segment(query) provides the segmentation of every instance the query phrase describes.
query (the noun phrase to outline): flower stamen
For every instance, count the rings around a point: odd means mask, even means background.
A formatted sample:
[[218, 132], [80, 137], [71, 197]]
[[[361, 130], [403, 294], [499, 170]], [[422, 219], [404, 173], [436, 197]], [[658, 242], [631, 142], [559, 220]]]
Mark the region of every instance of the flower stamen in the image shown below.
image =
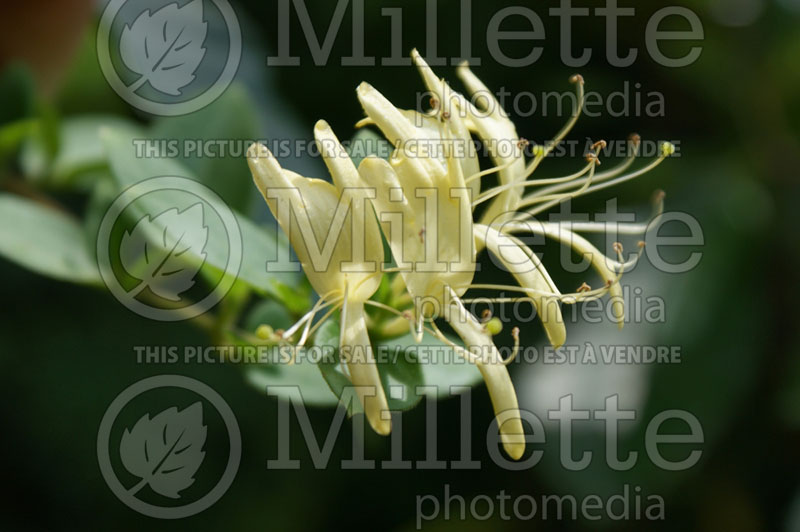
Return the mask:
[[[516, 188], [523, 188], [553, 184], [573, 181], [581, 177], [591, 170], [592, 166], [600, 163], [596, 158], [588, 160], [590, 161], [579, 171], [569, 175], [556, 178], [552, 178], [530, 181], [519, 181], [495, 187], [480, 195], [471, 205], [474, 207], [502, 193], [502, 192]], [[520, 206], [524, 206], [524, 197]], [[594, 154], [589, 155], [594, 156]]]
[[513, 362], [516, 358], [520, 350], [519, 327], [514, 327], [511, 332], [512, 337], [514, 341], [514, 344], [511, 356], [503, 361], [503, 365], [508, 365]]

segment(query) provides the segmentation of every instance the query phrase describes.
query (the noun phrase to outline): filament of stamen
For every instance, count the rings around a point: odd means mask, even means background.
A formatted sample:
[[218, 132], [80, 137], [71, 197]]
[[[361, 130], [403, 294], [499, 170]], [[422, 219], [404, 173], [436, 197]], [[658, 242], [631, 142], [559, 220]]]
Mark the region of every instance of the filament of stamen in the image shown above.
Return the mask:
[[[613, 226], [617, 234], [626, 235], [640, 235], [645, 233], [652, 224], [664, 211], [664, 194], [660, 190], [655, 199], [653, 207], [653, 211], [648, 221], [644, 223], [617, 223]], [[582, 222], [564, 221], [557, 224], [560, 228], [575, 232], [597, 232], [604, 233], [609, 230], [608, 223], [590, 222]]]
[[[448, 339], [440, 330], [433, 320], [423, 318], [423, 322], [431, 323], [431, 327], [422, 326], [423, 331], [428, 333], [436, 337], [448, 345], [454, 348], [464, 350], [463, 347], [459, 346]], [[405, 313], [379, 302], [372, 300], [367, 300], [365, 304], [386, 310], [404, 319], [408, 320], [409, 318]]]
[[[617, 165], [604, 171], [595, 173], [592, 179], [593, 183], [599, 183], [617, 176], [625, 172], [634, 162], [638, 154], [639, 143], [635, 142], [634, 148], [628, 156]], [[565, 190], [574, 185], [583, 183], [586, 177], [574, 183], [565, 183], [549, 186], [543, 189], [530, 194], [531, 197], [549, 194]]]
[[295, 334], [299, 328], [301, 326], [307, 321], [312, 320], [317, 312], [335, 302], [342, 297], [335, 298], [328, 300], [330, 296], [340, 291], [339, 289], [331, 291], [320, 297], [314, 307], [302, 317], [293, 325], [289, 329], [283, 333], [284, 338], [289, 338]]
[[434, 330], [433, 332], [434, 336], [444, 343], [452, 348], [468, 361], [474, 364], [483, 362], [481, 358], [463, 347], [456, 344], [447, 338], [438, 327], [434, 321], [431, 321], [431, 325]]
[[[528, 232], [560, 240], [559, 236], [563, 230], [569, 232], [569, 229], [559, 223], [539, 223], [517, 222], [508, 222], [503, 225], [503, 233]], [[636, 256], [627, 262], [623, 262], [615, 261], [609, 257], [605, 257], [606, 263], [616, 271], [626, 271], [636, 264], [643, 251], [641, 246]]]
[[[578, 302], [584, 300], [584, 295], [589, 297], [595, 295], [606, 293], [608, 287], [604, 287], [590, 291], [563, 294], [539, 290], [531, 288], [510, 285], [490, 284], [471, 284], [465, 288], [474, 289], [485, 289], [518, 292], [536, 296], [542, 296], [552, 298], [569, 304], [573, 303], [572, 299], [577, 297]], [[462, 302], [502, 302], [505, 298], [495, 298], [482, 297], [471, 299], [463, 299]]]
[[300, 347], [304, 345], [310, 333], [310, 329], [312, 325], [317, 312], [320, 310], [321, 304], [324, 301], [320, 298], [312, 308], [312, 316], [306, 321], [304, 329], [299, 340], [296, 345], [296, 347]]
[[509, 365], [517, 356], [520, 348], [519, 329], [517, 326], [512, 329], [512, 336], [514, 340], [514, 345], [513, 350], [511, 356], [507, 359], [503, 361], [503, 365]]
[[340, 299], [310, 330], [309, 334], [315, 333], [324, 322], [332, 316], [334, 312], [338, 310], [342, 307], [344, 303], [343, 299]]
[[[589, 186], [585, 182], [579, 194], [584, 195], [616, 185], [640, 176], [650, 171], [659, 165], [667, 156], [663, 154], [643, 168], [602, 183]], [[521, 221], [533, 217], [542, 212], [567, 199], [568, 193], [562, 199], [554, 200], [533, 209], [528, 210], [520, 214], [514, 221]], [[573, 193], [569, 197], [573, 197], [577, 194]], [[593, 176], [590, 173], [589, 179]]]
[[669, 156], [663, 154], [646, 166], [629, 174], [623, 175], [611, 180], [591, 186], [585, 193], [589, 193], [608, 188], [633, 179], [651, 171], [664, 161]]
[[[595, 157], [589, 162], [589, 174], [585, 179], [581, 180], [584, 183], [578, 188], [569, 192], [541, 196], [537, 195], [531, 195], [522, 198], [517, 207], [520, 208], [539, 203], [545, 202], [548, 207], [554, 205], [571, 198], [584, 194], [589, 188], [593, 180], [596, 167], [599, 163], [596, 157], [597, 153], [594, 153]], [[539, 212], [537, 208], [532, 210]]]
[[498, 195], [507, 190], [515, 188], [523, 188], [561, 183], [572, 181], [579, 178], [591, 170], [592, 166], [595, 166], [595, 161], [590, 161], [587, 165], [577, 172], [566, 176], [532, 181], [518, 181], [500, 186], [494, 187], [478, 197], [473, 203], [473, 207], [490, 199]]
[[408, 319], [404, 312], [397, 309], [393, 307], [377, 301], [371, 300], [366, 300], [365, 304], [381, 309], [396, 315], [405, 319]]
[[576, 84], [577, 104], [569, 120], [555, 136], [550, 142], [546, 144], [542, 153], [542, 157], [538, 157], [533, 160], [526, 169], [525, 176], [531, 175], [541, 162], [571, 130], [577, 122], [584, 106], [585, 97], [584, 86], [584, 79], [579, 75], [575, 75], [569, 80]]
[[474, 174], [465, 179], [465, 184], [468, 184], [476, 179], [479, 179], [483, 177], [503, 170], [507, 168], [516, 162], [515, 160], [510, 161], [510, 162], [481, 171]]

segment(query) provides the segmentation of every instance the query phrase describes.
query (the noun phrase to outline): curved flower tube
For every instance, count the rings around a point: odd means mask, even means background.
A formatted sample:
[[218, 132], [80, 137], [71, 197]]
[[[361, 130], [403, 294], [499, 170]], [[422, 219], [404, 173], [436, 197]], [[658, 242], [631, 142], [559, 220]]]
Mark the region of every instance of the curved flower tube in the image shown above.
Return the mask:
[[[449, 88], [444, 80], [438, 80], [440, 98], [451, 98], [453, 106], [462, 112], [468, 130], [479, 137], [486, 147], [496, 167], [466, 177], [467, 186], [474, 186], [485, 174], [498, 173], [499, 185], [479, 193], [473, 201], [473, 208], [484, 202], [489, 203], [474, 227], [477, 253], [486, 247], [499, 258], [524, 290], [532, 294], [531, 298], [552, 345], [558, 347], [566, 340], [566, 333], [558, 303], [572, 303], [574, 299], [563, 296], [553, 283], [543, 264], [528, 248], [515, 238], [502, 238], [501, 235], [519, 232], [533, 232], [555, 240], [589, 259], [591, 266], [600, 276], [612, 300], [612, 312], [619, 327], [624, 325], [624, 305], [618, 274], [634, 264], [620, 265], [616, 268], [609, 266], [614, 262], [583, 237], [576, 230], [605, 232], [609, 229], [601, 223], [575, 223], [575, 231], [570, 230], [570, 224], [527, 223], [529, 219], [566, 200], [610, 187], [643, 175], [657, 166], [676, 149], [669, 143], [663, 143], [660, 156], [641, 169], [626, 173], [636, 156], [640, 141], [638, 134], [630, 138], [631, 155], [618, 166], [604, 172], [596, 172], [600, 154], [606, 143], [600, 140], [587, 155], [587, 164], [579, 171], [564, 177], [528, 180], [542, 161], [571, 130], [580, 116], [584, 102], [584, 78], [577, 74], [569, 79], [576, 87], [576, 105], [567, 122], [550, 141], [533, 149], [534, 158], [527, 163], [522, 149], [529, 142], [518, 137], [515, 126], [486, 85], [463, 62], [456, 72], [468, 90], [471, 101]], [[437, 77], [415, 50], [412, 54], [429, 90], [437, 86]], [[648, 228], [644, 225], [622, 230], [628, 234], [643, 234]], [[516, 256], [514, 261], [504, 260], [502, 254]], [[534, 192], [523, 194], [524, 190], [533, 187], [541, 187]], [[502, 142], [507, 144], [505, 150], [496, 149]], [[661, 192], [657, 202], [664, 200]]]
[[[674, 148], [664, 143], [661, 157], [641, 170], [626, 174], [638, 147], [638, 136], [632, 140], [634, 154], [617, 167], [605, 172], [596, 172], [604, 140], [594, 144], [583, 169], [564, 177], [528, 180], [545, 157], [567, 135], [579, 117], [584, 102], [584, 80], [580, 75], [570, 78], [577, 88], [577, 106], [565, 125], [548, 144], [533, 147], [533, 159], [527, 163], [523, 148], [529, 143], [517, 135], [516, 128], [484, 84], [463, 64], [457, 71], [472, 97], [472, 101], [452, 90], [446, 81], [437, 77], [415, 49], [411, 55], [432, 98], [429, 113], [398, 109], [370, 84], [362, 83], [356, 92], [367, 117], [356, 125], [375, 124], [396, 147], [388, 162], [375, 157], [367, 157], [358, 168], [364, 182], [377, 190], [372, 202], [388, 240], [399, 271], [414, 304], [417, 338], [421, 338], [424, 320], [429, 320], [436, 335], [447, 341], [432, 319], [443, 317], [462, 338], [466, 348], [456, 349], [478, 366], [485, 379], [498, 417], [507, 420], [499, 427], [507, 453], [518, 458], [525, 448], [513, 385], [486, 326], [466, 311], [460, 298], [470, 288], [508, 289], [522, 292], [536, 308], [552, 346], [562, 346], [567, 336], [559, 304], [583, 301], [611, 293], [613, 315], [620, 328], [625, 320], [619, 277], [634, 261], [623, 263], [621, 245], [614, 244], [620, 262], [609, 259], [568, 225], [533, 223], [528, 219], [563, 201], [637, 177], [658, 165]], [[585, 256], [606, 285], [593, 291], [585, 282], [574, 294], [561, 294], [537, 255], [511, 233], [534, 232], [559, 241]], [[484, 248], [497, 257], [519, 284], [519, 288], [496, 285], [480, 285], [472, 283], [475, 255]], [[470, 137], [474, 134], [482, 140], [496, 167], [482, 171]], [[482, 191], [481, 177], [497, 172], [499, 185]], [[473, 222], [473, 210], [486, 201], [479, 223]], [[575, 230], [600, 230], [600, 224], [576, 224]], [[436, 300], [438, 312], [426, 309], [418, 301]], [[469, 206], [453, 199], [464, 197], [465, 191], [472, 199]], [[537, 191], [525, 194], [528, 187], [540, 187]], [[630, 234], [641, 228], [631, 226]]]
[[[511, 457], [520, 458], [525, 447], [516, 394], [506, 366], [485, 327], [465, 309], [459, 298], [469, 287], [475, 272], [475, 246], [470, 189], [465, 184], [463, 171], [478, 171], [477, 156], [456, 158], [450, 140], [469, 142], [468, 130], [457, 114], [442, 110], [442, 120], [410, 111], [401, 111], [370, 85], [362, 83], [356, 92], [368, 117], [396, 147], [388, 162], [376, 157], [368, 157], [360, 164], [359, 171], [365, 183], [377, 191], [372, 201], [407, 289], [415, 304], [417, 338], [421, 338], [423, 318], [443, 317], [463, 340], [465, 348], [456, 350], [477, 365], [485, 380], [497, 416], [504, 419], [499, 428], [504, 448]], [[441, 102], [453, 101], [445, 83], [439, 84], [421, 67], [429, 88]], [[436, 327], [434, 333], [443, 341], [450, 342]], [[424, 64], [419, 56], [414, 54], [418, 64]]]
[[[468, 286], [474, 274], [475, 266], [470, 195], [464, 181], [462, 167], [452, 152], [448, 152], [446, 140], [453, 138], [454, 132], [450, 125], [420, 114], [414, 116], [395, 107], [379, 92], [366, 82], [357, 88], [357, 95], [368, 116], [397, 147], [388, 162], [374, 156], [368, 157], [360, 164], [359, 172], [366, 186], [376, 189], [376, 196], [372, 201], [409, 293], [419, 303], [428, 298], [440, 308], [444, 305], [447, 287]], [[436, 312], [429, 306], [417, 309], [419, 317]]]
[[[488, 387], [505, 451], [517, 460], [526, 448], [516, 395], [506, 366], [514, 359], [519, 347], [519, 330], [512, 330], [515, 345], [513, 355], [504, 361], [491, 338], [503, 328], [496, 318], [479, 320], [465, 309], [463, 296], [470, 288], [506, 290], [523, 294], [525, 298], [479, 298], [499, 302], [526, 300], [535, 306], [551, 345], [562, 346], [567, 337], [560, 306], [611, 295], [614, 319], [621, 328], [625, 314], [619, 282], [622, 273], [634, 264], [640, 254], [626, 262], [619, 243], [613, 244], [618, 260], [609, 259], [578, 232], [606, 232], [604, 224], [585, 222], [538, 223], [534, 217], [563, 201], [625, 182], [652, 170], [675, 151], [671, 144], [663, 143], [661, 156], [636, 171], [628, 172], [637, 155], [639, 136], [630, 138], [631, 154], [613, 169], [597, 172], [605, 141], [594, 143], [583, 167], [569, 175], [543, 179], [528, 179], [554, 147], [568, 134], [580, 115], [584, 99], [584, 79], [577, 75], [570, 79], [576, 86], [577, 105], [571, 116], [550, 142], [532, 147], [532, 160], [525, 159], [526, 140], [517, 136], [516, 128], [484, 84], [463, 64], [457, 71], [473, 100], [451, 89], [445, 80], [438, 78], [416, 50], [411, 55], [431, 96], [431, 111], [399, 110], [374, 87], [362, 82], [356, 93], [366, 115], [356, 126], [375, 125], [396, 146], [388, 161], [370, 155], [356, 168], [327, 124], [321, 121], [315, 126], [315, 136], [334, 183], [305, 178], [281, 168], [267, 148], [256, 144], [247, 155], [257, 185], [291, 243], [320, 301], [284, 335], [287, 339], [303, 329], [296, 346], [302, 346], [313, 331], [337, 309], [341, 309], [340, 353], [372, 427], [381, 434], [390, 432], [388, 405], [375, 363], [366, 324], [364, 305], [379, 307], [398, 316], [380, 330], [400, 334], [408, 325], [419, 342], [427, 330], [478, 367]], [[594, 290], [584, 282], [574, 293], [561, 293], [537, 255], [517, 237], [515, 233], [532, 233], [556, 240], [588, 258], [605, 285]], [[519, 286], [474, 284], [476, 254], [485, 249], [498, 258]], [[377, 269], [383, 258], [381, 229], [388, 242], [395, 262], [392, 306], [371, 299], [385, 271]], [[472, 135], [482, 140], [495, 166], [481, 171]], [[437, 326], [436, 318], [444, 318], [464, 343], [456, 346]], [[615, 224], [620, 234], [643, 234], [648, 224]], [[497, 172], [499, 184], [483, 189], [481, 178]], [[330, 307], [322, 321], [312, 326], [317, 311]], [[657, 198], [657, 217], [663, 210], [663, 192]], [[326, 237], [333, 230], [338, 236], [331, 245]], [[364, 207], [369, 200], [378, 220]]]
[[[383, 435], [390, 434], [391, 424], [386, 396], [379, 375], [365, 321], [364, 304], [376, 291], [380, 283], [379, 266], [383, 259], [383, 247], [378, 225], [365, 203], [357, 170], [326, 122], [320, 120], [315, 127], [315, 137], [334, 184], [318, 179], [307, 178], [282, 168], [269, 150], [261, 144], [254, 144], [248, 151], [248, 163], [256, 185], [290, 242], [312, 287], [320, 296], [320, 302], [335, 309], [341, 308], [340, 354], [369, 423], [376, 432]], [[305, 330], [298, 345], [304, 343], [315, 315], [322, 305], [318, 305], [283, 336], [289, 337], [304, 324]], [[326, 238], [332, 230], [336, 232], [331, 238]]]

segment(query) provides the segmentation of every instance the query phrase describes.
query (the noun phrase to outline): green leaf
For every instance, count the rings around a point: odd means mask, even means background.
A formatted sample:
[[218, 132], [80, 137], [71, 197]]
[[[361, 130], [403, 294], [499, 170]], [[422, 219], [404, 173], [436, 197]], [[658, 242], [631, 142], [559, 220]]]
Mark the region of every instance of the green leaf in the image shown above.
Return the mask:
[[231, 206], [245, 213], [249, 212], [254, 189], [245, 158], [246, 143], [257, 138], [259, 130], [254, 111], [255, 107], [246, 90], [241, 85], [233, 84], [216, 101], [199, 111], [183, 116], [159, 118], [153, 125], [149, 136], [156, 141], [173, 143], [177, 148], [177, 160], [183, 163], [200, 181], [216, 191]]
[[[380, 374], [390, 409], [396, 411], [409, 410], [419, 403], [424, 394], [417, 394], [417, 386], [431, 385], [436, 387], [435, 397], [450, 397], [450, 386], [471, 386], [482, 380], [480, 373], [474, 365], [465, 361], [448, 346], [431, 336], [425, 336], [421, 344], [416, 344], [411, 335], [375, 343], [373, 346]], [[332, 319], [320, 327], [316, 334], [314, 341], [315, 345], [334, 351], [337, 356], [321, 361], [318, 365], [323, 376], [335, 395], [341, 397], [346, 387], [352, 385], [338, 360], [339, 326], [337, 321]], [[349, 416], [361, 412], [361, 405], [351, 404], [348, 409]]]
[[272, 288], [272, 295], [279, 301], [292, 313], [298, 316], [304, 314], [311, 308], [312, 304], [311, 300], [313, 291], [311, 286], [305, 277], [301, 277], [301, 280], [296, 283], [292, 287], [273, 279]]
[[292, 365], [282, 364], [261, 364], [248, 367], [246, 371], [246, 379], [250, 384], [263, 391], [268, 386], [277, 386], [270, 391], [280, 398], [290, 399], [291, 389], [280, 388], [286, 386], [296, 386], [302, 395], [303, 403], [310, 406], [331, 407], [338, 405], [338, 398], [331, 391], [319, 370], [314, 363], [305, 360]]
[[243, 326], [246, 331], [253, 332], [261, 325], [267, 325], [275, 329], [286, 329], [292, 325], [293, 321], [286, 309], [283, 305], [273, 300], [265, 299], [260, 301], [250, 310], [245, 319]]
[[[205, 198], [216, 211], [231, 210], [236, 218], [242, 236], [242, 263], [237, 278], [259, 291], [277, 296], [278, 284], [295, 286], [300, 278], [299, 271], [287, 271], [293, 265], [278, 262], [278, 257], [289, 257], [286, 248], [278, 255], [278, 246], [289, 246], [286, 241], [277, 237], [275, 232], [265, 227], [261, 227], [214, 198]], [[149, 178], [161, 176], [176, 176], [197, 180], [190, 171], [178, 162], [170, 159], [137, 158], [129, 136], [124, 131], [104, 129], [102, 135], [108, 156], [111, 172], [119, 187], [123, 189]], [[160, 213], [171, 208], [185, 208], [189, 206], [186, 194], [179, 191], [164, 191], [157, 194], [148, 194], [136, 201], [135, 206], [144, 207], [151, 213]], [[224, 272], [230, 254], [227, 245], [219, 239], [211, 239], [205, 249], [206, 263]], [[267, 261], [278, 267], [279, 271], [267, 271]], [[197, 261], [205, 258], [197, 256]], [[138, 213], [143, 216], [148, 213]]]
[[463, 386], [470, 387], [482, 382], [482, 377], [476, 366], [462, 358], [453, 348], [440, 340], [428, 334], [424, 335], [422, 340], [418, 345], [414, 340], [413, 335], [409, 334], [376, 344], [378, 349], [384, 350], [391, 354], [390, 356], [399, 360], [403, 359], [416, 360], [415, 365], [420, 368], [421, 373], [419, 385], [434, 386], [436, 397], [446, 398], [451, 396], [450, 386]]
[[20, 162], [25, 175], [38, 180], [45, 180], [55, 186], [69, 186], [78, 180], [85, 179], [93, 181], [107, 165], [107, 157], [105, 148], [100, 138], [100, 130], [106, 126], [124, 132], [132, 140], [129, 149], [135, 150], [134, 139], [142, 140], [145, 132], [136, 124], [128, 120], [109, 115], [83, 115], [63, 120], [58, 128], [59, 146], [54, 158], [49, 155], [46, 144], [40, 136], [32, 138], [26, 143], [20, 156]]
[[392, 345], [377, 342], [374, 347], [380, 376], [386, 394], [390, 409], [399, 411], [411, 409], [418, 404], [422, 397], [417, 391], [417, 386], [425, 385], [425, 380], [422, 367], [418, 362], [414, 353], [406, 353], [405, 350], [396, 351]]
[[24, 267], [41, 274], [61, 280], [80, 283], [101, 284], [97, 266], [90, 253], [82, 228], [76, 219], [65, 213], [24, 198], [7, 194], [0, 194], [0, 227], [6, 228], [0, 234], [0, 255]]
[[[314, 338], [314, 344], [317, 348], [332, 350], [333, 356], [328, 361], [321, 361], [317, 364], [320, 373], [328, 387], [335, 397], [340, 399], [346, 388], [351, 385], [349, 378], [346, 375], [339, 360], [339, 324], [338, 320], [331, 319], [318, 328]], [[363, 407], [356, 399], [346, 404], [348, 416], [360, 413], [363, 413]]]
[[119, 247], [121, 264], [130, 275], [135, 275], [140, 282], [138, 287], [146, 287], [161, 298], [173, 301], [180, 301], [180, 294], [188, 290], [195, 284], [195, 278], [203, 264], [204, 260], [186, 261], [187, 257], [205, 257], [204, 249], [208, 241], [209, 229], [204, 223], [204, 210], [202, 204], [198, 203], [185, 209], [171, 208], [153, 217], [147, 215], [139, 219], [133, 229], [124, 233]]
[[35, 134], [39, 126], [35, 119], [24, 119], [4, 124], [0, 129], [0, 164], [5, 164], [8, 157], [14, 153], [14, 152], [25, 139]]
[[107, 211], [117, 195], [117, 186], [110, 175], [107, 172], [97, 179], [92, 188], [86, 208], [83, 224], [90, 253], [96, 259], [96, 246], [99, 229], [103, 219]]

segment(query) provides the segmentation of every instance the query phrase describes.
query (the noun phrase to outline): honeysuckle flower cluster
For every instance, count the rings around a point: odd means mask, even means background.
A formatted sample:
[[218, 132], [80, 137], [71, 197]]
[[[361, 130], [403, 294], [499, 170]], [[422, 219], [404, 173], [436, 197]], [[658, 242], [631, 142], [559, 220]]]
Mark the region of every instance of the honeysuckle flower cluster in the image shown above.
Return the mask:
[[[265, 146], [255, 144], [247, 154], [255, 182], [293, 247], [306, 274], [320, 301], [281, 338], [301, 347], [319, 324], [340, 309], [340, 356], [371, 426], [382, 435], [391, 431], [389, 407], [372, 350], [364, 305], [376, 305], [397, 315], [380, 329], [385, 334], [411, 332], [419, 342], [427, 331], [479, 368], [490, 394], [504, 447], [511, 458], [521, 458], [525, 447], [516, 394], [506, 366], [519, 349], [519, 330], [513, 328], [514, 354], [503, 360], [492, 338], [499, 328], [489, 316], [476, 317], [466, 309], [464, 295], [470, 288], [518, 293], [520, 298], [500, 297], [480, 300], [502, 302], [523, 299], [534, 305], [550, 342], [555, 348], [565, 343], [566, 331], [560, 306], [611, 295], [613, 316], [621, 328], [625, 319], [620, 283], [621, 274], [634, 264], [638, 255], [625, 262], [621, 244], [614, 243], [615, 260], [605, 256], [579, 232], [607, 232], [606, 224], [585, 222], [540, 222], [535, 218], [561, 202], [633, 179], [649, 171], [674, 152], [672, 144], [663, 143], [660, 156], [638, 170], [629, 171], [637, 155], [639, 138], [630, 138], [628, 157], [616, 167], [598, 172], [604, 141], [597, 141], [586, 156], [586, 164], [573, 174], [556, 178], [529, 179], [552, 150], [571, 131], [583, 107], [584, 79], [576, 75], [570, 79], [576, 85], [577, 106], [565, 126], [546, 144], [531, 146], [532, 157], [525, 155], [530, 143], [518, 136], [516, 128], [486, 86], [463, 64], [457, 69], [470, 97], [455, 92], [445, 80], [438, 78], [416, 50], [411, 55], [431, 96], [431, 108], [426, 112], [399, 109], [366, 81], [356, 91], [366, 115], [357, 126], [375, 125], [395, 147], [388, 160], [369, 155], [356, 167], [326, 122], [319, 121], [314, 134], [334, 183], [304, 177], [282, 168]], [[605, 284], [595, 290], [585, 283], [572, 293], [560, 292], [537, 255], [516, 234], [535, 233], [560, 242], [588, 259]], [[516, 286], [473, 283], [477, 257], [485, 249], [495, 257], [515, 279]], [[340, 232], [321, 269], [309, 250], [335, 227]], [[393, 306], [372, 300], [383, 275], [392, 276]], [[482, 171], [473, 136], [486, 147], [494, 166]], [[613, 224], [618, 234], [644, 234], [649, 224]], [[389, 245], [395, 266], [384, 269], [381, 233]], [[461, 339], [459, 344], [446, 335], [437, 323], [446, 322]], [[485, 188], [481, 178], [496, 173], [497, 185]], [[281, 207], [281, 198], [308, 216], [295, 215], [289, 205]], [[663, 193], [656, 197], [656, 215], [663, 209]], [[315, 314], [327, 308], [325, 316], [318, 321]]]

